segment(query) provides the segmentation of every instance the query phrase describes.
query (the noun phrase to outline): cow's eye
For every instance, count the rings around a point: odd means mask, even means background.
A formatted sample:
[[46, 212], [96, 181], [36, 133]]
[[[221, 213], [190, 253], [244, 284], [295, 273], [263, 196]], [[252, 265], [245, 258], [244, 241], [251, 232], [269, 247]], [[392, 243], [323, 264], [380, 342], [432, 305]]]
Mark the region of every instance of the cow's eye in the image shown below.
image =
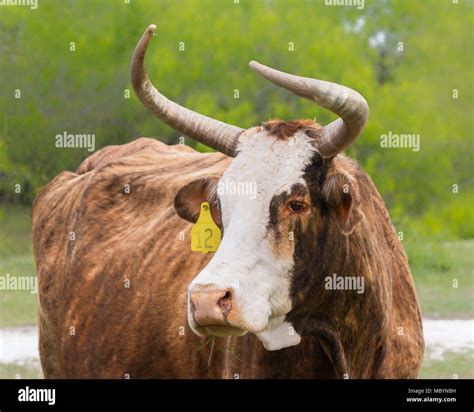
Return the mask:
[[289, 201], [288, 207], [291, 211], [295, 213], [299, 213], [303, 211], [305, 209], [305, 205], [303, 202], [297, 201], [291, 201], [290, 203]]

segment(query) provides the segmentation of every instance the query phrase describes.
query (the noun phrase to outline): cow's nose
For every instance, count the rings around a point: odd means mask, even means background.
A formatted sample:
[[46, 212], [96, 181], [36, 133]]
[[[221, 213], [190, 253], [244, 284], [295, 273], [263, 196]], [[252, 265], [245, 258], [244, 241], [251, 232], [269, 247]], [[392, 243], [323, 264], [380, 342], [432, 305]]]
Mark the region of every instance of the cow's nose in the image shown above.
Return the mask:
[[232, 293], [230, 289], [216, 290], [209, 290], [205, 288], [195, 287], [190, 293], [191, 311], [196, 322], [199, 326], [214, 325], [227, 325], [227, 317], [232, 308]]

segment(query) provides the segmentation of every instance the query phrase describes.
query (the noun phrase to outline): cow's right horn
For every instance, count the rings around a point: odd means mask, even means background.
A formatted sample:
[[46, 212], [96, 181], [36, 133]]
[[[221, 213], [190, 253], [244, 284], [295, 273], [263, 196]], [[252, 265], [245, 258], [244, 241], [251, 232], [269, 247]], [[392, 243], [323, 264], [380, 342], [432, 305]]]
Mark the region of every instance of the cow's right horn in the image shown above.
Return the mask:
[[149, 41], [156, 29], [156, 25], [150, 25], [144, 33], [137, 45], [132, 56], [131, 71], [131, 82], [137, 96], [145, 106], [161, 120], [169, 126], [190, 137], [231, 157], [235, 157], [238, 139], [243, 129], [214, 119], [195, 112], [184, 107], [168, 99], [160, 93], [152, 84], [146, 72], [144, 65], [144, 59]]
[[254, 61], [250, 61], [250, 68], [266, 79], [281, 87], [285, 88], [297, 95], [313, 101], [336, 114], [340, 117], [322, 128], [319, 144], [319, 150], [324, 157], [332, 157], [349, 145], [360, 135], [368, 117], [368, 105], [364, 97], [354, 90], [339, 84], [294, 75], [277, 70]]

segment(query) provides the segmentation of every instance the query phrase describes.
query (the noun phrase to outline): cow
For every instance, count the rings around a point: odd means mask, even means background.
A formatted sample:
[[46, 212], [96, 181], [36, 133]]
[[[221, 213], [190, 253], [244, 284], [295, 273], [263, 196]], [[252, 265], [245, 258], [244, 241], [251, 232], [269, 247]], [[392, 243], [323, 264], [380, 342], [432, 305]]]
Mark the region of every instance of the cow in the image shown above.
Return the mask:
[[[153, 86], [144, 68], [145, 52], [156, 28], [151, 24], [140, 39], [132, 56], [131, 82], [139, 100], [165, 124], [217, 151], [202, 154], [185, 145], [167, 145], [153, 139], [140, 138], [124, 145], [105, 147], [87, 158], [75, 172], [63, 171], [38, 193], [32, 210], [32, 236], [39, 286], [38, 314], [41, 363], [45, 378], [416, 378], [422, 362], [424, 345], [419, 304], [406, 257], [381, 196], [367, 173], [353, 160], [340, 153], [360, 135], [368, 116], [368, 103], [359, 93], [342, 85], [288, 74], [252, 61], [249, 67], [266, 79], [337, 114], [338, 118], [324, 127], [311, 120], [271, 120], [245, 130], [194, 112], [166, 98]], [[216, 252], [190, 251], [190, 235], [206, 201], [213, 221], [223, 233]], [[254, 191], [238, 191], [246, 184]]]

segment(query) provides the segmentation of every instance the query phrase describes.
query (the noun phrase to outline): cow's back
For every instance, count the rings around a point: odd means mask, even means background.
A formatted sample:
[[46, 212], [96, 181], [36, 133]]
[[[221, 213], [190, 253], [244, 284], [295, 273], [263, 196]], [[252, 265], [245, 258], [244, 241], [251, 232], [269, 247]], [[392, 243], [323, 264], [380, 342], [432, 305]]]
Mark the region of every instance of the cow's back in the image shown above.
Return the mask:
[[201, 360], [197, 351], [200, 341], [188, 328], [186, 317], [186, 287], [211, 256], [190, 252], [189, 233], [192, 225], [178, 217], [173, 206], [174, 196], [181, 187], [197, 178], [222, 174], [231, 160], [219, 153], [200, 154], [183, 145], [168, 146], [155, 140], [142, 138], [122, 146], [106, 147], [85, 160], [76, 173], [62, 172], [38, 194], [33, 207], [33, 244], [39, 282], [39, 307], [40, 353], [45, 377], [197, 377], [205, 359]]

